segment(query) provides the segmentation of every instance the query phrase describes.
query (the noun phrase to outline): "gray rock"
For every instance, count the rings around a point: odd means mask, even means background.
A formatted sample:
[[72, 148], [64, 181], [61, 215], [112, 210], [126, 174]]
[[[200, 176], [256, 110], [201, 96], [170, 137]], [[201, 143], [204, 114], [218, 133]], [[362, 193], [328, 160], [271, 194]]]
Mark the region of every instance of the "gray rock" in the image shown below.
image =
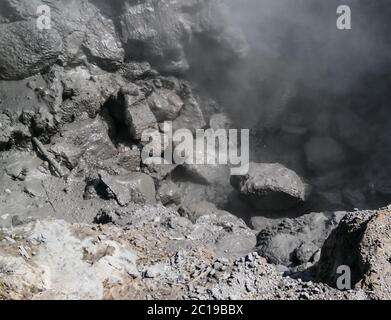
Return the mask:
[[158, 194], [161, 201], [163, 205], [175, 204], [179, 204], [181, 200], [180, 194], [177, 185], [171, 181], [163, 181], [160, 185], [158, 189]]
[[390, 263], [391, 249], [390, 235], [391, 221], [390, 208], [385, 208], [376, 212], [372, 211], [354, 212], [347, 214], [337, 227], [330, 235], [323, 246], [320, 259], [316, 267], [316, 278], [333, 286], [337, 286], [337, 280], [343, 274], [338, 272], [339, 266], [346, 266], [350, 268], [351, 274], [351, 288], [362, 288], [369, 291], [372, 298], [377, 299], [389, 299], [391, 296], [391, 289], [390, 285], [391, 275], [391, 267]]
[[[121, 87], [126, 82], [117, 74], [108, 73], [94, 66], [89, 65], [87, 66], [81, 66], [68, 70], [60, 70], [59, 76], [63, 87], [63, 93], [65, 100], [61, 105], [61, 114], [63, 122], [71, 122], [76, 117], [80, 117], [83, 112], [87, 113], [89, 117], [93, 118], [97, 115], [107, 100], [114, 94], [116, 94]], [[51, 84], [58, 79], [55, 78], [51, 80]]]
[[116, 162], [119, 166], [129, 172], [140, 171], [141, 163], [141, 153], [137, 146], [133, 145], [134, 146], [129, 146], [122, 144], [117, 145], [118, 155]]
[[89, 119], [68, 124], [63, 127], [63, 136], [57, 136], [53, 139], [53, 143], [50, 150], [56, 157], [59, 160], [70, 169], [76, 168], [82, 158], [92, 167], [101, 167], [101, 162], [109, 160], [117, 156], [118, 152], [112, 142], [108, 134], [108, 125], [99, 118], [94, 119]]
[[41, 75], [36, 75], [22, 80], [4, 81], [0, 81], [0, 109], [21, 115], [23, 111], [28, 112], [36, 113], [36, 110], [47, 107], [44, 101], [38, 97], [37, 92], [44, 93], [46, 89], [46, 84]]
[[148, 98], [148, 102], [151, 110], [154, 114], [158, 122], [161, 122], [170, 120], [174, 120], [178, 115], [182, 108], [184, 104], [180, 97], [174, 92], [169, 90], [163, 89], [153, 92]]
[[133, 91], [131, 92], [127, 89], [122, 88], [119, 93], [118, 98], [118, 104], [115, 108], [115, 110], [110, 110], [116, 119], [118, 121], [122, 123], [127, 126], [131, 138], [135, 140], [141, 140], [143, 132], [149, 129], [158, 129], [157, 119], [151, 111], [147, 102], [144, 98], [144, 96], [139, 93], [137, 88], [131, 89]]
[[[258, 236], [258, 242], [257, 244], [258, 252], [261, 256], [266, 257], [269, 263], [278, 264], [289, 266], [292, 264], [292, 255], [295, 251], [301, 244], [300, 239], [288, 233], [281, 233], [269, 238], [269, 236], [265, 232], [261, 232]], [[263, 243], [267, 240], [267, 243]]]
[[132, 62], [123, 63], [119, 71], [122, 76], [128, 80], [131, 81], [141, 80], [150, 76], [156, 75], [157, 72], [151, 69], [151, 65], [147, 62], [138, 62], [130, 61]]
[[113, 196], [120, 206], [126, 206], [131, 203], [146, 204], [154, 204], [156, 201], [156, 194], [154, 182], [152, 178], [142, 173], [134, 173], [126, 175], [118, 176], [111, 176], [104, 172], [100, 172], [99, 175], [101, 181], [107, 188], [107, 192]]
[[249, 173], [244, 176], [231, 176], [231, 182], [232, 186], [239, 191], [242, 197], [247, 200], [259, 210], [266, 210], [278, 211], [292, 208], [304, 202], [308, 199], [310, 188], [297, 174], [280, 164], [266, 164], [250, 163]]
[[183, 20], [181, 21], [179, 16], [173, 5], [160, 2], [146, 1], [144, 3], [132, 4], [126, 3], [122, 12], [124, 12], [120, 18], [122, 41], [129, 56], [136, 57], [140, 56], [147, 61], [151, 62], [155, 66], [161, 71], [166, 72], [182, 73], [187, 70], [189, 66], [185, 56], [182, 40], [186, 37], [187, 32]]
[[314, 255], [322, 246], [324, 242], [333, 230], [337, 227], [339, 222], [347, 212], [340, 212], [336, 213], [313, 213], [296, 218], [270, 219], [262, 217], [252, 217], [251, 224], [253, 228], [260, 231], [257, 237], [257, 250], [260, 255], [268, 259], [271, 263], [284, 265], [292, 267], [316, 262]]
[[55, 63], [62, 49], [62, 41], [60, 35], [54, 29], [41, 31], [37, 28], [35, 19], [31, 21], [23, 21], [0, 25], [0, 79], [9, 80], [19, 80], [36, 74]]
[[[177, 168], [177, 164], [169, 164], [163, 165], [152, 163], [148, 163], [143, 169], [143, 171], [155, 179], [159, 181], [163, 180], [169, 176], [170, 176], [173, 171]], [[161, 163], [163, 163], [164, 159], [161, 159]]]
[[308, 243], [303, 243], [293, 251], [293, 257], [289, 257], [293, 260], [297, 260], [295, 262], [299, 265], [304, 265], [309, 262], [313, 264], [317, 262], [317, 259], [319, 259], [319, 255], [315, 257], [318, 251], [320, 250], [318, 246], [311, 242], [306, 242]]
[[[114, 27], [114, 23], [103, 10], [98, 9], [96, 1], [90, 1], [86, 0], [78, 1], [67, 1], [47, 0], [44, 4], [50, 6], [51, 25], [52, 29], [57, 31], [61, 36], [63, 43], [62, 55], [61, 58], [64, 63], [78, 63], [87, 58], [90, 62], [97, 63], [100, 67], [112, 69], [117, 67], [124, 57], [124, 50]], [[20, 20], [33, 19], [35, 24], [37, 13], [37, 7], [43, 3], [39, 0], [4, 0], [8, 17], [12, 20]]]
[[173, 121], [173, 131], [181, 129], [188, 129], [194, 133], [197, 129], [201, 129], [205, 127], [206, 123], [201, 109], [198, 102], [194, 97], [190, 97], [190, 98], [184, 101], [184, 105], [181, 111], [179, 116]]
[[98, 12], [93, 19], [90, 19], [86, 27], [87, 29], [86, 36], [82, 46], [87, 55], [89, 61], [97, 63], [101, 68], [108, 70], [118, 69], [124, 59], [125, 54], [120, 41], [116, 34], [115, 26], [112, 20], [105, 17]]
[[11, 119], [5, 114], [1, 113], [0, 116], [0, 150], [4, 149], [8, 146], [11, 139], [12, 134], [12, 130]]
[[335, 169], [342, 165], [346, 160], [346, 155], [344, 150], [342, 146], [336, 141], [330, 137], [324, 136], [316, 136], [318, 137], [313, 137], [306, 143], [305, 148], [305, 154], [308, 167], [313, 170], [318, 171], [326, 171], [331, 169]]

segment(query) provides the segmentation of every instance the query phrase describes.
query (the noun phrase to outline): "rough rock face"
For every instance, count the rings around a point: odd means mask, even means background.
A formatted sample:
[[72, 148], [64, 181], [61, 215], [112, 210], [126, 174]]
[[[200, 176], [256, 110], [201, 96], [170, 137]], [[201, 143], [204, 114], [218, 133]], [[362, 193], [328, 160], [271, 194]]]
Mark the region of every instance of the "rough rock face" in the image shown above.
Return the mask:
[[100, 172], [99, 177], [101, 181], [106, 188], [106, 191], [108, 194], [113, 196], [120, 206], [126, 206], [132, 203], [149, 204], [153, 204], [156, 202], [155, 195], [155, 186], [152, 178], [146, 174], [140, 173], [133, 173], [128, 175], [114, 176], [109, 175], [104, 172]]
[[46, 106], [45, 101], [39, 98], [39, 95], [41, 91], [40, 88], [44, 89], [46, 85], [45, 81], [40, 74], [22, 80], [6, 81], [0, 81], [0, 101], [1, 99], [0, 110], [6, 111], [19, 114], [20, 115], [23, 111], [28, 112], [34, 112], [38, 108], [45, 108]]
[[164, 73], [182, 74], [191, 68], [195, 58], [191, 53], [200, 51], [203, 44], [207, 43], [213, 48], [212, 57], [207, 59], [205, 67], [218, 63], [222, 64], [239, 59], [244, 56], [246, 52], [244, 42], [237, 32], [227, 29], [223, 6], [221, 2], [215, 1], [206, 2], [200, 1], [180, 1], [172, 3], [165, 1], [155, 1], [147, 0], [136, 3], [125, 2], [121, 11], [120, 21], [122, 40], [128, 57], [135, 59], [144, 59], [149, 61], [160, 71]]
[[75, 117], [79, 117], [83, 113], [87, 113], [89, 117], [93, 118], [98, 114], [102, 107], [111, 95], [117, 93], [123, 84], [124, 86], [124, 81], [119, 75], [105, 72], [93, 65], [87, 64], [87, 66], [81, 66], [68, 70], [64, 70], [60, 68], [53, 70], [54, 78], [47, 81], [51, 84], [56, 81], [59, 81], [60, 90], [65, 98], [63, 102], [59, 107], [62, 121], [67, 122], [72, 122]]
[[11, 80], [23, 79], [36, 74], [42, 71], [53, 64], [56, 60], [61, 52], [62, 48], [62, 41], [60, 35], [54, 30], [45, 30], [41, 31], [37, 29], [35, 20], [31, 21], [23, 21], [6, 24], [0, 24], [0, 79]]
[[162, 89], [157, 92], [153, 92], [150, 97], [148, 97], [149, 106], [159, 122], [174, 120], [178, 115], [182, 108], [184, 104], [180, 97], [171, 91]]
[[143, 132], [144, 132], [148, 129], [157, 129], [157, 122], [156, 118], [150, 109], [145, 97], [136, 86], [132, 86], [129, 88], [122, 88], [118, 94], [116, 107], [111, 112], [116, 120], [126, 126], [130, 137], [136, 140], [141, 140]]
[[277, 211], [291, 208], [307, 200], [309, 193], [309, 187], [298, 175], [280, 164], [264, 164], [250, 163], [249, 173], [244, 176], [231, 176], [231, 182], [233, 187], [240, 191], [241, 196], [252, 203], [258, 210], [268, 210]]
[[[74, 0], [65, 2], [53, 0], [49, 0], [44, 3], [50, 7], [50, 14], [52, 31], [62, 40], [61, 57], [64, 63], [81, 61], [86, 58], [91, 62], [97, 63], [100, 67], [112, 70], [117, 68], [124, 58], [124, 50], [115, 29], [113, 21], [109, 18], [104, 16], [92, 2], [85, 0]], [[6, 18], [13, 21], [33, 20], [32, 30], [39, 31], [36, 27], [37, 7], [43, 3], [38, 0], [4, 0], [6, 9], [4, 13]]]
[[187, 31], [183, 21], [180, 20], [173, 6], [161, 1], [144, 1], [144, 2], [132, 5], [125, 3], [125, 12], [120, 19], [122, 34], [122, 42], [125, 44], [128, 54], [135, 58], [141, 57], [153, 62], [153, 64], [158, 66], [161, 71], [168, 72], [180, 73], [188, 70], [189, 66], [185, 56], [183, 45], [181, 41], [186, 35]]
[[251, 224], [254, 229], [259, 231], [257, 238], [257, 252], [271, 263], [294, 267], [300, 266], [307, 267], [316, 263], [319, 258], [321, 249], [325, 240], [326, 240], [333, 229], [337, 227], [339, 222], [344, 216], [346, 212], [338, 212], [334, 213], [313, 213], [296, 218], [270, 219], [262, 217], [252, 217]]
[[[154, 222], [135, 224], [125, 229], [110, 225], [104, 225], [92, 227], [84, 224], [69, 224], [63, 221], [53, 220], [45, 220], [24, 225], [11, 229], [1, 229], [0, 234], [3, 240], [0, 244], [0, 298], [5, 299], [171, 299], [365, 299], [366, 295], [361, 291], [341, 292], [322, 284], [308, 283], [284, 277], [277, 269], [267, 263], [255, 253], [251, 253], [239, 259], [229, 260], [216, 254], [209, 243], [200, 238], [189, 241], [179, 239], [177, 231], [179, 226], [172, 221], [165, 225]], [[175, 285], [166, 290], [170, 283]]]
[[391, 299], [391, 289], [390, 285], [391, 275], [391, 231], [390, 227], [391, 215], [390, 208], [386, 208], [375, 212], [354, 212], [347, 215], [341, 222], [337, 229], [334, 230], [324, 244], [319, 262], [316, 267], [317, 280], [318, 279], [336, 287], [336, 281], [341, 274], [338, 274], [337, 270], [339, 266], [348, 266], [351, 270], [352, 287], [361, 288], [374, 298], [379, 299]]
[[49, 150], [67, 167], [71, 170], [78, 166], [82, 158], [92, 166], [94, 164], [99, 168], [99, 162], [107, 161], [117, 156], [118, 152], [109, 137], [108, 132], [108, 125], [102, 120], [98, 118], [94, 119], [87, 119], [83, 121], [78, 121], [64, 126], [65, 134], [60, 138], [57, 137], [53, 139], [53, 144]]

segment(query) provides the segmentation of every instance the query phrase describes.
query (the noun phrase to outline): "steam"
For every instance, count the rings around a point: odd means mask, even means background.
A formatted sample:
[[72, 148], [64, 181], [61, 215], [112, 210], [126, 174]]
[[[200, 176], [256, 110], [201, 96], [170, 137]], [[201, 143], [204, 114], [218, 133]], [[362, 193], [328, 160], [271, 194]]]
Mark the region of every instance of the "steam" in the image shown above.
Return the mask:
[[[390, 6], [386, 1], [332, 0], [328, 1], [316, 0], [225, 0], [227, 20], [229, 27], [240, 31], [248, 44], [249, 50], [247, 58], [233, 66], [228, 66], [229, 71], [224, 74], [218, 73], [208, 85], [224, 104], [234, 115], [241, 125], [254, 126], [260, 121], [266, 126], [275, 126], [278, 118], [286, 109], [298, 104], [306, 105], [310, 108], [322, 108], [333, 107], [334, 99], [352, 94], [359, 87], [364, 87], [363, 80], [375, 75], [379, 77], [390, 69], [390, 41], [387, 37], [391, 22]], [[350, 5], [352, 12], [352, 30], [341, 31], [336, 28], [337, 15], [336, 10], [340, 4]]]

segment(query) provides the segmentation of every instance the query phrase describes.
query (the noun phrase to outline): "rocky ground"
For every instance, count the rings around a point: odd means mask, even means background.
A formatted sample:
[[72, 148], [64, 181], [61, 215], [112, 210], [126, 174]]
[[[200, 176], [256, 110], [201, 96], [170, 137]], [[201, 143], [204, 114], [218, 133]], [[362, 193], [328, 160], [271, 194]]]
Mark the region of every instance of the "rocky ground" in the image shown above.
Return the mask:
[[[251, 161], [248, 174], [230, 177], [230, 167], [225, 165], [157, 165], [142, 163], [142, 152], [147, 142], [143, 138], [144, 131], [162, 136], [164, 121], [172, 121], [173, 129], [240, 129], [242, 124], [219, 94], [211, 95], [209, 83], [197, 74], [210, 70], [211, 77], [218, 75], [231, 84], [230, 76], [221, 71], [251, 59], [251, 43], [246, 43], [246, 32], [229, 24], [228, 8], [218, 1], [187, 0], [179, 1], [116, 1], [111, 4], [98, 0], [66, 1], [46, 0], [51, 9], [52, 29], [39, 31], [36, 27], [36, 7], [43, 3], [38, 0], [1, 0], [0, 7], [0, 299], [391, 299], [391, 222], [389, 167], [389, 121], [386, 116], [388, 104], [383, 102], [369, 117], [365, 106], [354, 105], [337, 114], [326, 108], [314, 118], [300, 116], [301, 110], [287, 105], [296, 88], [281, 82], [261, 126], [256, 120], [251, 127]], [[352, 272], [350, 290], [338, 290], [339, 266], [348, 266]], [[196, 59], [206, 46], [213, 49], [205, 59]]]

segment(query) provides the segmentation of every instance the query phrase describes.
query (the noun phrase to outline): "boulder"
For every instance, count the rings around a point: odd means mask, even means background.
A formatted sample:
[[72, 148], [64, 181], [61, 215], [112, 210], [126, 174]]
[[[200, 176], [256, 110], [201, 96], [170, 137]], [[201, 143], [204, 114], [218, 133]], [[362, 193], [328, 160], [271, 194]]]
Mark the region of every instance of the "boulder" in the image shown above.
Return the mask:
[[126, 2], [123, 9], [123, 13], [120, 17], [121, 39], [123, 43], [128, 57], [142, 59], [148, 61], [162, 72], [177, 73], [182, 73], [188, 70], [189, 66], [186, 59], [182, 40], [187, 38], [187, 28], [183, 18], [181, 21], [179, 13], [175, 9], [173, 5], [162, 2], [150, 1], [143, 1], [145, 2], [132, 4]]
[[[63, 44], [61, 52], [61, 60], [65, 63], [79, 63], [86, 59], [91, 62], [97, 64], [102, 68], [112, 70], [118, 68], [124, 57], [124, 51], [119, 38], [116, 33], [114, 22], [91, 1], [85, 0], [73, 0], [67, 1], [47, 0], [44, 4], [50, 7], [51, 30], [59, 34]], [[31, 19], [34, 23], [35, 30], [39, 30], [36, 27], [37, 7], [43, 4], [41, 0], [3, 0], [5, 3], [5, 13], [8, 19], [14, 21], [18, 21]]]
[[11, 120], [8, 115], [1, 113], [0, 116], [0, 150], [2, 150], [8, 147], [12, 134], [12, 129]]
[[117, 146], [118, 154], [118, 159], [116, 162], [119, 166], [127, 171], [131, 172], [132, 171], [140, 171], [141, 163], [141, 155], [140, 151], [137, 146], [133, 145], [134, 146], [123, 145], [125, 144], [120, 144]]
[[82, 47], [87, 56], [89, 62], [94, 62], [102, 68], [109, 71], [118, 69], [121, 65], [125, 55], [124, 50], [120, 41], [116, 34], [115, 26], [112, 20], [97, 12], [94, 18], [89, 20], [86, 26], [86, 30], [85, 39], [82, 45]]
[[16, 80], [0, 81], [0, 110], [6, 111], [20, 115], [23, 111], [30, 112], [35, 112], [37, 109], [46, 107], [45, 101], [39, 98], [39, 94], [42, 94], [46, 89], [46, 83], [41, 75], [35, 75], [22, 80]]
[[128, 246], [124, 246], [119, 239], [113, 240], [108, 235], [111, 231], [107, 228], [107, 236], [101, 231], [94, 231], [95, 227], [84, 225], [73, 225], [61, 220], [53, 220], [47, 219], [20, 226], [14, 229], [18, 237], [24, 241], [8, 243], [8, 251], [4, 244], [0, 249], [0, 297], [5, 299], [60, 300], [91, 300], [108, 298], [110, 290], [124, 279], [133, 279], [140, 276], [137, 266], [137, 254]]
[[184, 101], [184, 105], [179, 115], [173, 122], [173, 131], [184, 129], [189, 129], [193, 133], [195, 133], [197, 129], [203, 129], [206, 125], [203, 113], [197, 100], [195, 97], [192, 96]]
[[[83, 112], [87, 113], [89, 117], [93, 118], [98, 114], [102, 107], [111, 96], [111, 95], [116, 94], [121, 87], [125, 82], [120, 75], [108, 73], [98, 68], [91, 65], [79, 66], [69, 70], [61, 70], [57, 75], [63, 87], [63, 92], [64, 100], [61, 106], [61, 114], [63, 122], [71, 122], [75, 117], [80, 116]], [[58, 80], [58, 78], [50, 79], [50, 84]]]
[[76, 168], [82, 158], [90, 165], [100, 167], [102, 162], [109, 160], [117, 156], [118, 152], [112, 142], [108, 134], [108, 125], [99, 118], [73, 122], [64, 126], [62, 136], [57, 136], [53, 139], [53, 143], [50, 150], [56, 157], [59, 160], [70, 169]]
[[173, 204], [177, 205], [181, 202], [181, 198], [177, 185], [171, 181], [163, 181], [160, 185], [158, 191], [159, 198], [163, 205], [169, 205]]
[[150, 129], [158, 129], [158, 124], [155, 116], [152, 112], [144, 95], [140, 93], [137, 87], [130, 88], [122, 88], [118, 94], [117, 103], [114, 108], [110, 110], [110, 111], [116, 120], [126, 126], [130, 137], [135, 140], [141, 140], [143, 132]]
[[57, 31], [53, 29], [40, 31], [36, 25], [36, 20], [30, 21], [21, 21], [0, 25], [0, 79], [7, 80], [20, 80], [39, 73], [48, 67], [55, 63], [62, 50], [62, 41], [60, 36]]
[[251, 217], [251, 224], [254, 229], [259, 231], [257, 238], [257, 252], [271, 263], [292, 267], [296, 267], [301, 265], [312, 264], [315, 262], [315, 255], [321, 248], [324, 242], [333, 230], [337, 227], [339, 222], [347, 212], [338, 212], [336, 213], [312, 213], [295, 218], [290, 218], [270, 219], [263, 217]]
[[178, 115], [182, 108], [184, 104], [180, 97], [173, 91], [164, 89], [160, 89], [152, 93], [148, 98], [148, 103], [152, 112], [153, 112], [158, 122], [162, 122], [170, 120], [174, 120]]
[[351, 274], [351, 288], [363, 288], [374, 299], [391, 299], [391, 265], [390, 261], [391, 253], [391, 211], [389, 207], [375, 212], [371, 211], [353, 212], [346, 215], [339, 225], [330, 235], [323, 246], [321, 256], [315, 270], [317, 280], [328, 283], [330, 285], [337, 286], [337, 280], [342, 274], [338, 273], [339, 266], [346, 266], [350, 268]]
[[301, 177], [291, 170], [278, 163], [268, 164], [250, 163], [248, 174], [243, 176], [231, 176], [231, 185], [240, 192], [242, 198], [250, 202], [255, 207], [260, 210], [269, 211], [277, 211], [289, 209], [298, 205], [306, 201], [309, 197], [310, 189]]
[[99, 177], [106, 189], [107, 194], [115, 199], [120, 206], [126, 206], [131, 203], [146, 204], [154, 204], [156, 201], [155, 197], [156, 195], [155, 187], [153, 179], [147, 175], [142, 173], [134, 173], [118, 176], [112, 176], [104, 172], [100, 172]]

